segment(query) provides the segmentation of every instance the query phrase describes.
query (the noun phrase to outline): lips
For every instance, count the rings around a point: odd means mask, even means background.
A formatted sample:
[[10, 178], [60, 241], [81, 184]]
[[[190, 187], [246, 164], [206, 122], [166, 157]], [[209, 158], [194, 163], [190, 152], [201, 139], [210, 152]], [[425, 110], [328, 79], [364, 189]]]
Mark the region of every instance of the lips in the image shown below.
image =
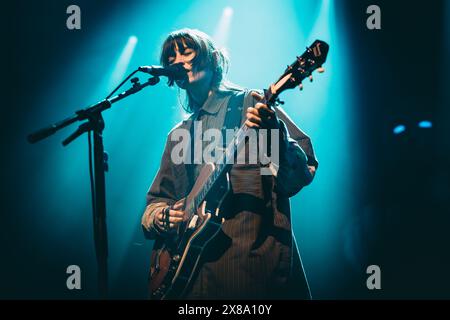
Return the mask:
[[187, 72], [187, 78], [182, 80], [177, 80], [175, 81], [178, 86], [183, 89], [185, 89], [188, 84], [193, 77], [193, 74], [192, 69], [189, 69], [185, 68], [185, 69]]

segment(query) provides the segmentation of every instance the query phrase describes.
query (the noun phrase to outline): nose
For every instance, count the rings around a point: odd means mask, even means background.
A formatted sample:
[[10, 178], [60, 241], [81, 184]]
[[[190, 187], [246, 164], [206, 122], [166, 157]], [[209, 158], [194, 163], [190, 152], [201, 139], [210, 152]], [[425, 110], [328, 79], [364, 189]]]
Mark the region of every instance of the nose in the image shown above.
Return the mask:
[[176, 54], [175, 60], [173, 62], [174, 64], [179, 63], [183, 63], [184, 65], [185, 61], [184, 56], [177, 51]]

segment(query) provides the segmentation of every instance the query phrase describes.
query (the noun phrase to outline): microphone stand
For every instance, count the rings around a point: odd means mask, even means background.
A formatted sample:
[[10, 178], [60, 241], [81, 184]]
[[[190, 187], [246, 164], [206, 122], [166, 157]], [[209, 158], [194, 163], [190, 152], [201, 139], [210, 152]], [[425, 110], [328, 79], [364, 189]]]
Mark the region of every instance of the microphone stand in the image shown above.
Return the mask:
[[[107, 155], [104, 151], [102, 132], [105, 126], [104, 121], [102, 116], [102, 112], [110, 108], [115, 103], [130, 95], [134, 94], [146, 87], [155, 85], [160, 81], [159, 77], [153, 77], [141, 85], [137, 77], [130, 80], [133, 84], [131, 88], [112, 98], [101, 101], [94, 105], [87, 108], [76, 111], [74, 115], [43, 129], [36, 131], [28, 136], [28, 142], [33, 143], [46, 138], [61, 129], [77, 121], [88, 120], [80, 125], [78, 129], [74, 132], [61, 143], [66, 146], [85, 132], [93, 133], [94, 174], [92, 203], [93, 207], [93, 217], [94, 239], [98, 270], [98, 288], [101, 299], [106, 299], [108, 294], [108, 270], [107, 266], [108, 248], [106, 217], [105, 176], [105, 172], [108, 168], [107, 163]], [[90, 151], [91, 155], [91, 146], [89, 143]]]

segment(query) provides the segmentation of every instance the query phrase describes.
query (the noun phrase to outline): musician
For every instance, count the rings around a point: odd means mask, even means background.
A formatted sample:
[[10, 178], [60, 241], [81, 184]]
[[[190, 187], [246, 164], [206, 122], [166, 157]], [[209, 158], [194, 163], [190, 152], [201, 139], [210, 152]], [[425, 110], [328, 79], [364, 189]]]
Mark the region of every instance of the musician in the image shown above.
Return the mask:
[[241, 122], [252, 128], [279, 129], [279, 164], [275, 175], [261, 175], [261, 164], [234, 164], [230, 173], [231, 190], [222, 204], [220, 211], [224, 218], [222, 229], [217, 237], [209, 243], [203, 255], [202, 264], [185, 299], [310, 299], [310, 294], [295, 240], [292, 231], [289, 199], [312, 181], [318, 164], [310, 140], [286, 115], [281, 109], [276, 112], [263, 103], [262, 93], [255, 90], [245, 90], [225, 80], [228, 60], [224, 52], [215, 45], [208, 35], [198, 30], [184, 29], [170, 33], [162, 46], [161, 63], [164, 67], [174, 63], [182, 63], [187, 72], [188, 80], [175, 81], [176, 85], [185, 91], [187, 103], [184, 107], [192, 116], [181, 122], [169, 133], [159, 170], [147, 194], [147, 206], [142, 218], [142, 224], [146, 238], [155, 239], [155, 248], [160, 247], [165, 238], [173, 236], [183, 219], [183, 200], [190, 191], [203, 164], [189, 163], [174, 163], [172, 151], [178, 140], [172, 135], [179, 129], [192, 130], [193, 121], [201, 121], [203, 131], [212, 128], [221, 130], [231, 113], [242, 115]]

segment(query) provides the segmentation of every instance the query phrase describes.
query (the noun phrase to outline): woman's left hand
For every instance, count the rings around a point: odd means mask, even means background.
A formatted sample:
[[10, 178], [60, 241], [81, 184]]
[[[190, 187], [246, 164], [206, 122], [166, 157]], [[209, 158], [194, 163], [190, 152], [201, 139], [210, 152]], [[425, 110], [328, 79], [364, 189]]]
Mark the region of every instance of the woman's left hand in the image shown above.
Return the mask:
[[251, 92], [251, 94], [258, 102], [254, 106], [247, 109], [246, 118], [245, 124], [250, 128], [254, 128], [273, 129], [279, 128], [279, 124], [278, 119], [274, 110], [270, 109], [266, 104], [262, 103], [264, 97], [256, 92]]

